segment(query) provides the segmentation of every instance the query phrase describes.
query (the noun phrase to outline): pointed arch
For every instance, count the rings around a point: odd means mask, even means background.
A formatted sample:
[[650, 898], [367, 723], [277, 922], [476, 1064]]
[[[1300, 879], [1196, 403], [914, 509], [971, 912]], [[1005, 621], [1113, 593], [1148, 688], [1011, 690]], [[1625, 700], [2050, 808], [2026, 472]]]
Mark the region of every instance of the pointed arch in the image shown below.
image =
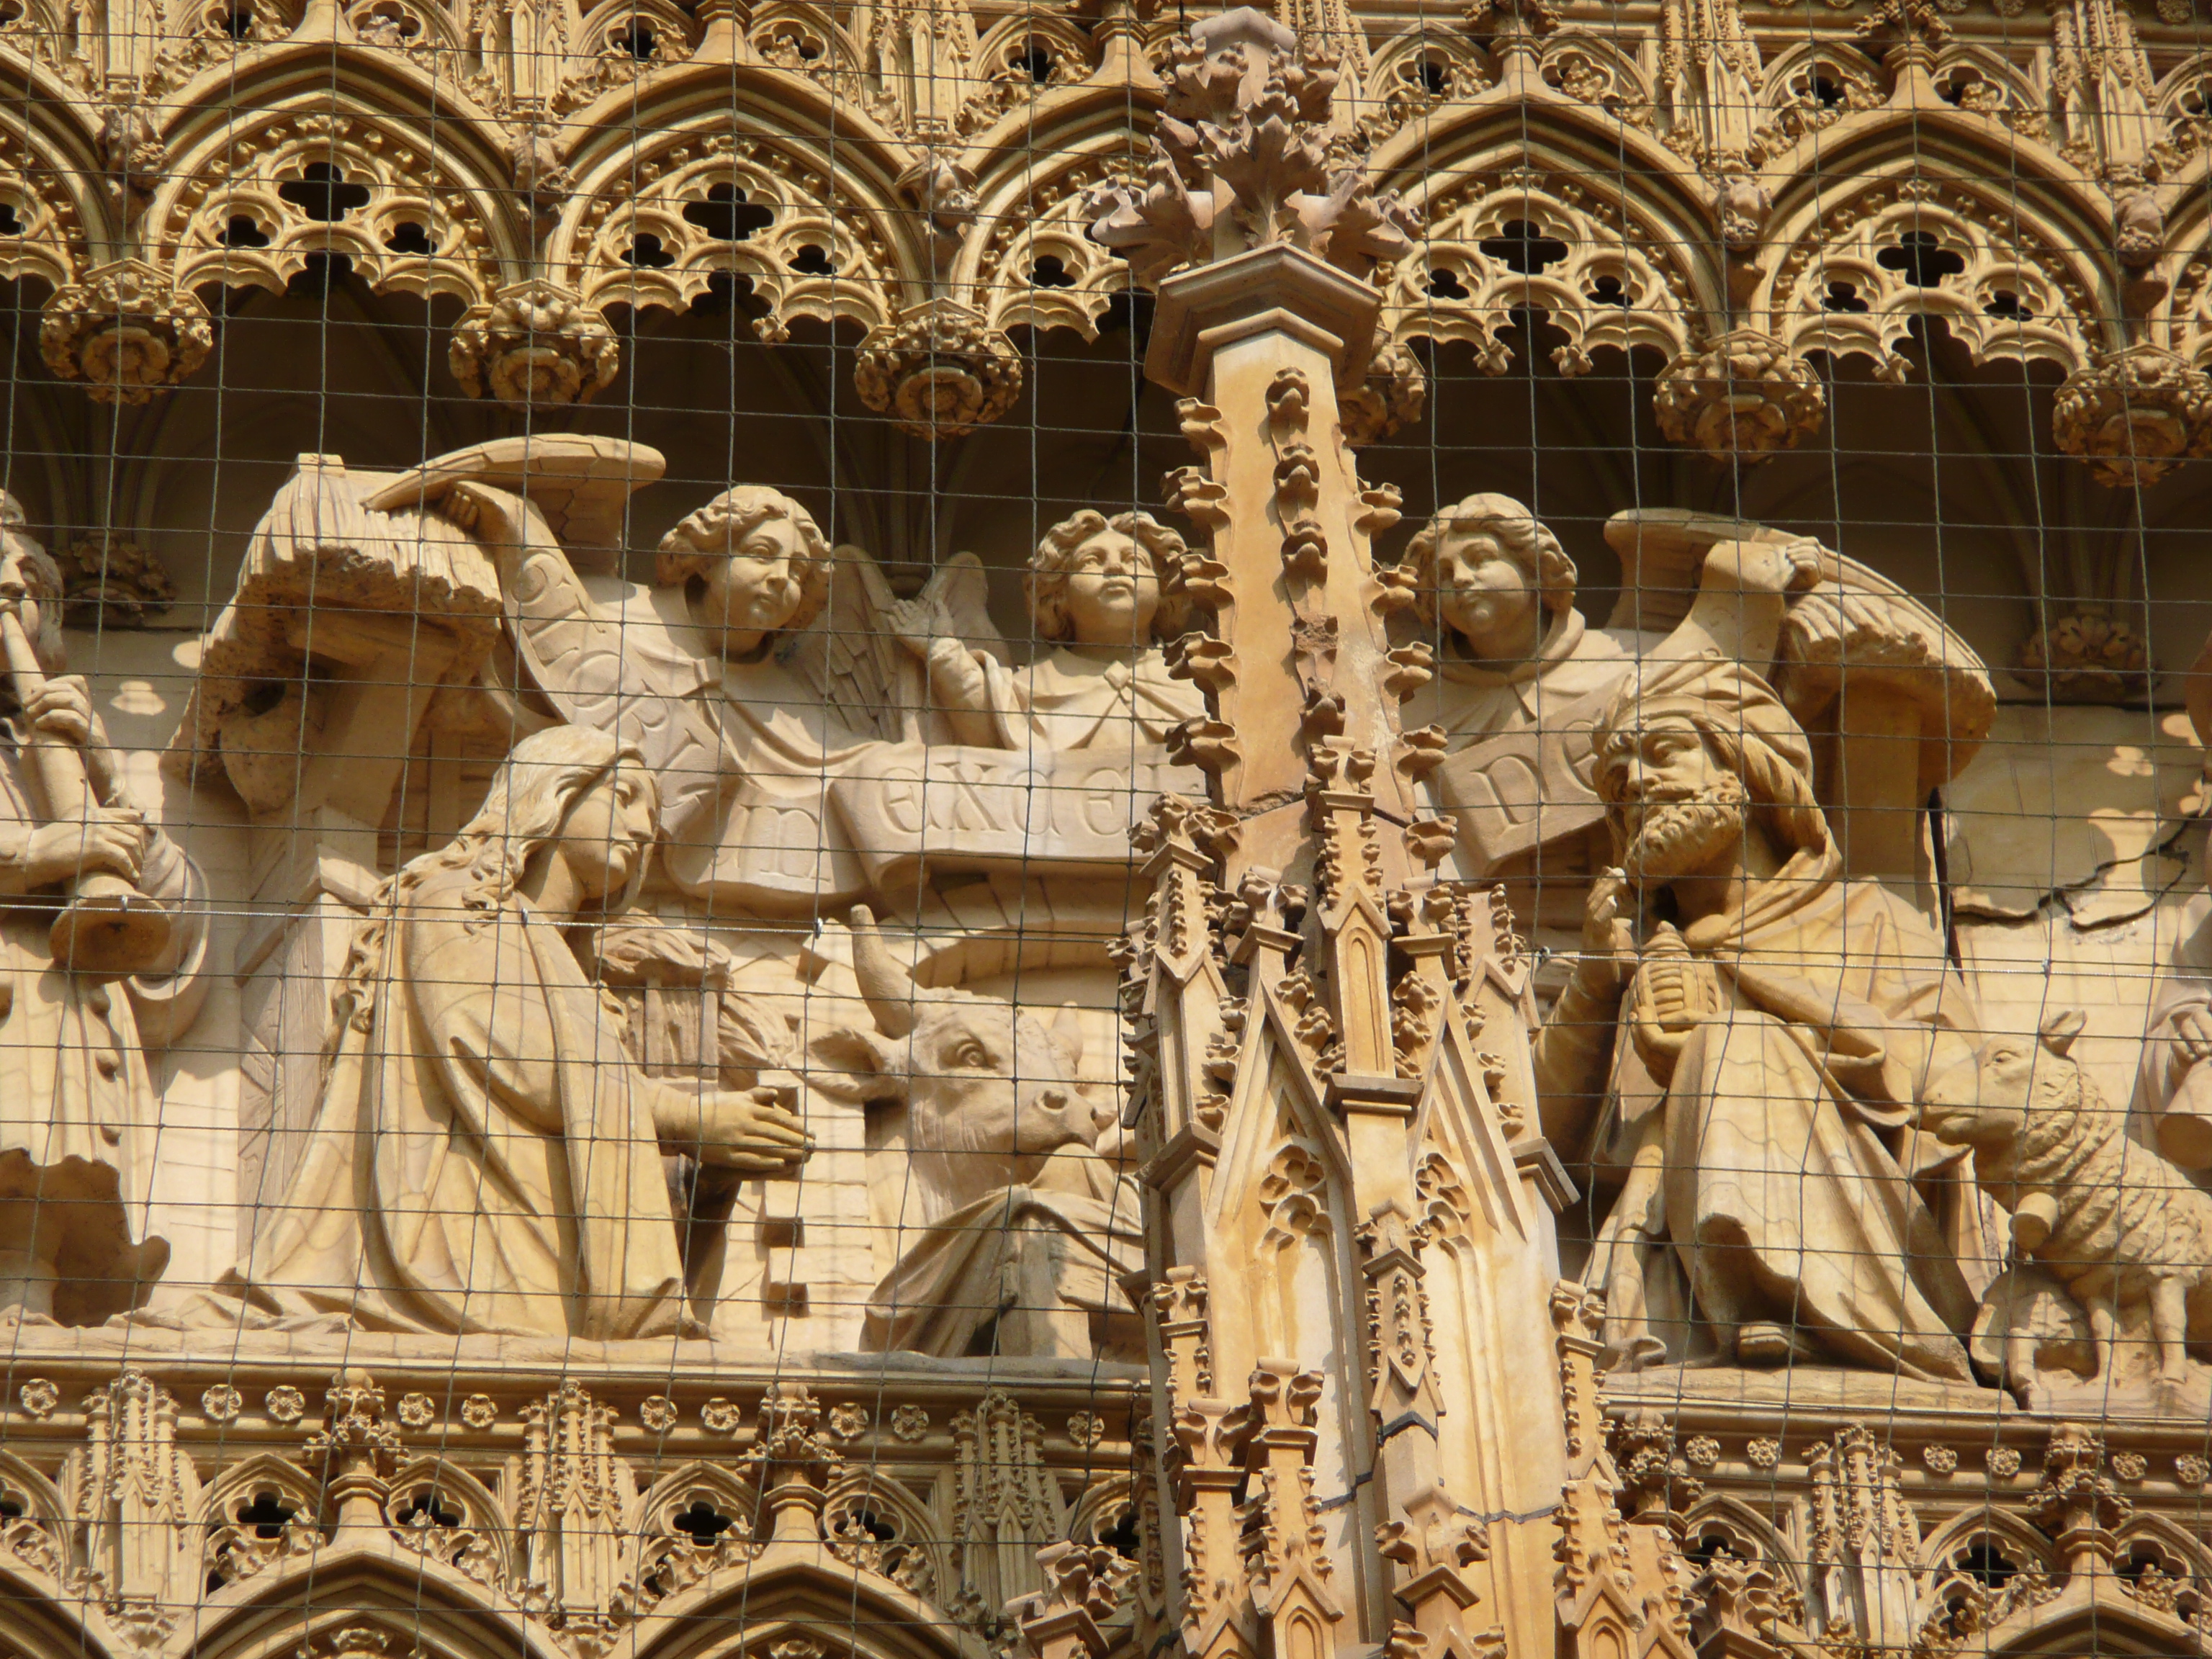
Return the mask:
[[287, 1560], [268, 1573], [208, 1595], [198, 1606], [197, 1620], [181, 1626], [173, 1645], [198, 1659], [291, 1659], [319, 1633], [364, 1626], [389, 1633], [391, 1653], [422, 1652], [427, 1659], [566, 1659], [550, 1632], [503, 1592], [471, 1579], [443, 1562], [407, 1550], [381, 1531], [353, 1536]]
[[1929, 1583], [1936, 1584], [1954, 1569], [1959, 1556], [1984, 1539], [1995, 1546], [2018, 1567], [2051, 1571], [2054, 1565], [2051, 1540], [2020, 1517], [2007, 1511], [1991, 1507], [1966, 1510], [1946, 1520], [1923, 1538], [1917, 1567], [1929, 1575]]
[[2074, 1584], [2055, 1601], [2027, 1609], [1999, 1624], [1976, 1644], [1990, 1659], [2063, 1659], [2093, 1654], [2102, 1659], [2124, 1659], [2134, 1656], [2159, 1659], [2206, 1651], [2205, 1634], [2179, 1617], [2119, 1592], [2120, 1581], [2109, 1579], [2088, 1585]]
[[[622, 111], [621, 122], [586, 131], [569, 161], [574, 189], [545, 248], [545, 274], [593, 307], [680, 309], [726, 277], [744, 278], [769, 313], [757, 328], [775, 340], [799, 317], [872, 327], [890, 321], [907, 298], [921, 259], [913, 213], [901, 212], [895, 188], [900, 158], [841, 118], [834, 146], [808, 131], [820, 94], [808, 81], [777, 71], [739, 68], [733, 105], [731, 66], [720, 64], [657, 79], [653, 99]], [[798, 93], [798, 109], [760, 107], [769, 93]]]
[[823, 1531], [832, 1553], [853, 1566], [879, 1574], [926, 1600], [940, 1601], [949, 1596], [957, 1579], [949, 1540], [942, 1536], [945, 1528], [923, 1501], [899, 1480], [874, 1465], [850, 1465], [833, 1484], [823, 1511]]
[[199, 93], [181, 99], [162, 135], [170, 159], [141, 219], [139, 234], [186, 292], [211, 283], [279, 292], [315, 258], [342, 257], [372, 291], [481, 301], [502, 284], [528, 273], [530, 232], [516, 213], [506, 134], [469, 100], [398, 52], [332, 52], [329, 42], [289, 41], [219, 66]]
[[946, 1619], [943, 1613], [881, 1576], [850, 1565], [815, 1547], [786, 1545], [773, 1548], [757, 1561], [718, 1569], [662, 1602], [636, 1625], [627, 1650], [638, 1659], [764, 1659], [786, 1640], [803, 1636], [837, 1659], [989, 1659], [976, 1635]]
[[392, 1477], [386, 1512], [400, 1541], [445, 1562], [481, 1584], [520, 1583], [526, 1575], [519, 1529], [494, 1492], [470, 1471], [436, 1454], [423, 1454], [407, 1460]]
[[37, 278], [57, 290], [74, 282], [121, 238], [106, 193], [96, 136], [87, 118], [94, 106], [44, 69], [22, 64], [11, 74], [0, 58], [0, 279]]
[[952, 271], [957, 289], [996, 328], [1068, 329], [1091, 341], [1116, 295], [1134, 284], [1126, 262], [1089, 238], [1087, 201], [1099, 186], [1139, 177], [1147, 155], [1141, 132], [1131, 131], [1126, 107], [1103, 108], [1094, 88], [1057, 111], [1051, 149], [1028, 153], [1010, 145], [990, 155], [977, 167], [977, 226], [959, 252]]
[[2050, 362], [2071, 370], [2122, 344], [2122, 310], [2095, 252], [2109, 240], [2100, 210], [2066, 175], [2065, 163], [2039, 144], [2002, 131], [1992, 119], [1948, 108], [1850, 115], [1778, 161], [1767, 176], [1774, 199], [1765, 240], [1780, 253], [1747, 307], [1752, 323], [1795, 350], [1867, 356], [1899, 378], [1905, 361], [1893, 349], [1919, 317], [1941, 318], [1976, 361]]
[[1730, 1552], [1746, 1561], [1761, 1563], [1775, 1572], [1782, 1585], [1803, 1594], [1805, 1574], [1802, 1547], [1792, 1545], [1772, 1520], [1731, 1493], [1712, 1493], [1692, 1504], [1683, 1516], [1683, 1536], [1692, 1547], [1716, 1531], [1727, 1540]]
[[[1385, 292], [1385, 313], [1394, 338], [1463, 339], [1475, 345], [1485, 369], [1501, 373], [1510, 362], [1500, 337], [1522, 307], [1540, 309], [1567, 340], [1556, 354], [1564, 373], [1586, 373], [1594, 350], [1650, 348], [1671, 357], [1686, 350], [1727, 314], [1720, 276], [1705, 252], [1712, 239], [1709, 190], [1674, 152], [1593, 107], [1557, 94], [1509, 110], [1493, 102], [1438, 112], [1425, 125], [1429, 143], [1376, 169], [1420, 213], [1425, 230], [1413, 256], [1398, 265]], [[1638, 189], [1622, 189], [1625, 133], [1654, 153], [1629, 159]]]

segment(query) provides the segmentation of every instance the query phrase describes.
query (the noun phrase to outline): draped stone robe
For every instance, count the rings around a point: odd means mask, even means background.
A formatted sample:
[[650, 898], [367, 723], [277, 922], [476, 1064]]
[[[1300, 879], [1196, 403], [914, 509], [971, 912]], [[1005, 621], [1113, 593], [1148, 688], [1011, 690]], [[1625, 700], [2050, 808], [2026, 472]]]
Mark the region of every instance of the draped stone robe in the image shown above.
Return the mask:
[[1593, 1153], [1595, 1164], [1625, 1182], [1597, 1239], [1587, 1277], [1607, 1292], [1607, 1348], [1631, 1366], [1693, 1358], [1693, 1326], [1731, 1358], [1735, 1325], [1757, 1320], [1795, 1328], [1829, 1360], [1923, 1378], [1973, 1382], [1960, 1334], [1972, 1325], [1974, 1299], [1932, 1213], [1910, 1181], [1917, 1092], [1934, 1072], [1972, 1056], [1978, 1019], [1936, 936], [1914, 908], [1876, 883], [1841, 879], [1836, 853], [1801, 853], [1776, 877], [1756, 885], [1744, 915], [1694, 923], [1683, 936], [1694, 962], [1711, 974], [1721, 1006], [1692, 1031], [1665, 1082], [1653, 1076], [1632, 1036], [1636, 996], [1632, 988], [1613, 1046], [1612, 1091]]
[[13, 716], [0, 723], [0, 891], [14, 896], [0, 900], [0, 1203], [39, 1203], [35, 1248], [58, 1271], [54, 1316], [64, 1324], [93, 1324], [143, 1304], [168, 1262], [169, 1243], [160, 1237], [140, 1237], [159, 1106], [146, 1055], [189, 1024], [206, 989], [205, 887], [199, 872], [176, 843], [157, 830], [149, 836], [138, 887], [170, 908], [175, 919], [167, 958], [153, 972], [118, 981], [100, 981], [54, 966], [48, 936], [64, 898], [58, 888], [24, 894], [20, 873], [32, 832], [44, 818], [26, 781], [21, 724]]
[[359, 1006], [337, 1034], [309, 1145], [285, 1205], [226, 1287], [264, 1313], [295, 1320], [348, 1313], [365, 1328], [620, 1339], [672, 1334], [683, 1321], [683, 1268], [649, 1103], [656, 1085], [625, 1048], [620, 1007], [587, 980], [561, 927], [514, 895], [489, 909], [466, 890], [477, 878], [463, 871], [440, 871], [404, 897], [380, 937], [368, 932]]

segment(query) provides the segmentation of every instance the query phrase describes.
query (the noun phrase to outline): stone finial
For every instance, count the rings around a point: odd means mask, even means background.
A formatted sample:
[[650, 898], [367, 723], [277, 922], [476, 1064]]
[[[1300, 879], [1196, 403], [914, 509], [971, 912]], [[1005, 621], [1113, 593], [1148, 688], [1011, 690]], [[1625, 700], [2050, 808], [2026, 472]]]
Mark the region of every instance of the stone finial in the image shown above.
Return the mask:
[[901, 429], [932, 440], [961, 436], [1005, 415], [1020, 395], [1024, 378], [1021, 360], [1005, 337], [976, 313], [950, 300], [934, 300], [907, 310], [896, 321], [876, 327], [862, 343], [854, 371], [856, 388], [869, 408], [891, 416]]
[[1103, 1659], [1109, 1646], [1100, 1626], [1112, 1617], [1120, 1598], [1121, 1587], [1135, 1569], [1109, 1548], [1060, 1541], [1039, 1548], [1036, 1558], [1047, 1589], [1012, 1601], [1006, 1610], [1017, 1625], [1034, 1659]]
[[49, 369], [59, 379], [84, 380], [90, 395], [99, 402], [142, 404], [180, 382], [198, 369], [213, 347], [213, 322], [205, 307], [193, 295], [176, 289], [165, 274], [142, 260], [126, 259], [102, 265], [52, 294], [43, 310], [40, 348]]
[[338, 1374], [325, 1394], [326, 1413], [323, 1428], [307, 1437], [304, 1446], [311, 1459], [320, 1461], [326, 1489], [340, 1527], [381, 1528], [389, 1480], [398, 1464], [403, 1446], [398, 1431], [384, 1421], [386, 1394], [365, 1370], [349, 1369]]
[[2172, 350], [2149, 344], [2139, 344], [2101, 356], [2090, 368], [2075, 370], [2059, 388], [2052, 415], [2054, 437], [2063, 452], [2089, 462], [2097, 483], [2116, 489], [2154, 483], [2194, 446], [2201, 446], [2212, 416], [2212, 380]]
[[471, 307], [456, 327], [448, 347], [448, 365], [467, 394], [517, 404], [562, 405], [587, 401], [612, 381], [619, 368], [619, 344], [605, 320], [573, 293], [542, 279], [536, 278], [501, 289], [492, 301]]
[[1143, 186], [1107, 186], [1091, 202], [1094, 239], [1121, 254], [1148, 284], [1184, 264], [1215, 261], [1265, 246], [1292, 245], [1361, 278], [1408, 252], [1418, 221], [1395, 193], [1376, 193], [1359, 168], [1340, 165], [1331, 155], [1328, 140], [1337, 72], [1334, 59], [1299, 42], [1293, 32], [1249, 7], [1200, 21], [1172, 44], [1167, 99]]
[[803, 1382], [779, 1382], [772, 1385], [760, 1403], [756, 1443], [746, 1457], [754, 1480], [773, 1516], [771, 1541], [812, 1544], [819, 1536], [820, 1519], [830, 1481], [843, 1462], [833, 1441], [819, 1429], [823, 1410]]
[[1662, 372], [1655, 394], [1655, 408], [1662, 433], [1673, 442], [1692, 443], [1717, 459], [1755, 461], [1793, 447], [1818, 429], [1825, 416], [1825, 395], [1816, 374], [1779, 341], [1754, 329], [1740, 329], [1721, 336], [1705, 347], [1678, 357]]

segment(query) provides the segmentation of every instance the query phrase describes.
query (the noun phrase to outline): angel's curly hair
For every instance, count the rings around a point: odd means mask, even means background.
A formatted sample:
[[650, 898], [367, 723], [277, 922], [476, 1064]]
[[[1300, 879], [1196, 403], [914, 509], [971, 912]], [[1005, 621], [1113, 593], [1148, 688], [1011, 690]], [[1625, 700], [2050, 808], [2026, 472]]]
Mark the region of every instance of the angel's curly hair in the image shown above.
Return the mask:
[[794, 573], [800, 585], [800, 602], [780, 633], [794, 633], [808, 626], [820, 612], [829, 596], [834, 557], [830, 545], [804, 505], [770, 486], [740, 485], [726, 489], [681, 521], [660, 541], [656, 559], [656, 582], [665, 586], [684, 585], [730, 556], [730, 550], [761, 525], [780, 520], [792, 523], [801, 543]]
[[1156, 639], [1175, 638], [1186, 629], [1190, 605], [1183, 584], [1184, 540], [1177, 532], [1140, 511], [1108, 515], [1086, 508], [1052, 526], [1040, 541], [1024, 580], [1024, 592], [1036, 637], [1047, 641], [1063, 641], [1073, 633], [1064, 597], [1069, 577], [1076, 571], [1080, 548], [1109, 529], [1128, 535], [1151, 561], [1159, 585], [1160, 602], [1152, 626]]
[[1507, 556], [1521, 565], [1540, 592], [1545, 607], [1558, 613], [1573, 604], [1579, 571], [1554, 534], [1526, 504], [1501, 493], [1475, 494], [1437, 514], [1407, 545], [1400, 566], [1413, 574], [1417, 615], [1431, 628], [1438, 623], [1437, 556], [1444, 541], [1452, 532], [1487, 534], [1496, 540]]

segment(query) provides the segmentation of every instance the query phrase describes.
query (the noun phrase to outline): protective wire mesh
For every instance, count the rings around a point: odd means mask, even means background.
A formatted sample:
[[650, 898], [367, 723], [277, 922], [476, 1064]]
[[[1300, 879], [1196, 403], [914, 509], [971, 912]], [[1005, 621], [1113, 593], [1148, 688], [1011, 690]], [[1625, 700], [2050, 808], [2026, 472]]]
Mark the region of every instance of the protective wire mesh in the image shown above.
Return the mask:
[[[1262, 106], [1198, 145], [1181, 3], [218, 0], [202, 9], [0, 0], [0, 268], [14, 311], [0, 549], [0, 1648], [22, 1653], [633, 1654], [859, 1659], [1442, 1650], [2195, 1652], [2203, 1645], [2212, 1399], [2212, 945], [2204, 931], [2204, 375], [2203, 48], [2187, 5], [1854, 6], [1289, 3]], [[1223, 678], [1306, 708], [1362, 620], [1232, 639], [1218, 592], [1297, 570], [1208, 568], [1229, 516], [1295, 532], [1284, 479], [1342, 441], [1368, 494], [1323, 552], [1403, 574], [1389, 622], [1395, 732], [1435, 734], [1387, 837], [1441, 842], [1391, 878], [1382, 1079], [1358, 1078], [1322, 780], [1243, 814], [1297, 853], [1205, 892], [1207, 1029], [1164, 1024], [1174, 842], [1155, 799], [1227, 798], [1202, 740]], [[1153, 347], [1167, 266], [1092, 227], [1175, 176], [1214, 219], [1194, 262], [1300, 232], [1239, 194], [1270, 166], [1347, 200], [1360, 173], [1406, 210], [1358, 270], [1380, 313], [1297, 455], [1170, 391]], [[1601, 1641], [1577, 1563], [1575, 1493], [1601, 1449], [1608, 1547], [1642, 1622]], [[1318, 1374], [1299, 1495], [1266, 1458], [1291, 1443], [1240, 1373]], [[1403, 1193], [1378, 1204], [1359, 1111], [1402, 1083]], [[1337, 1610], [1304, 1647], [1282, 1620], [1300, 1535]], [[1577, 1431], [1571, 1305], [1584, 1295], [1606, 1423]], [[1446, 1523], [1474, 1528], [1447, 1630], [1423, 1610]], [[1492, 889], [1515, 918], [1488, 1024], [1474, 1008]], [[1184, 1372], [1173, 1269], [1212, 1288]], [[1333, 102], [1284, 90], [1296, 58], [1335, 74]]]

